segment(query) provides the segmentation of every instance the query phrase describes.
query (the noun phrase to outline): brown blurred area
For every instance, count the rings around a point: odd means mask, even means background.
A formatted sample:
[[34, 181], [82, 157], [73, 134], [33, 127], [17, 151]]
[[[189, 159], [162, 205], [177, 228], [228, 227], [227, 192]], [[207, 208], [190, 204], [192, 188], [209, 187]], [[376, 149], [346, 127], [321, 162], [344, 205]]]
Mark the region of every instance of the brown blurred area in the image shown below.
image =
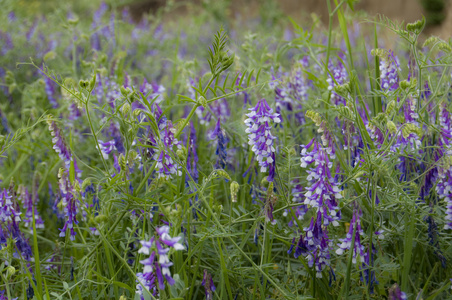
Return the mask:
[[[177, 8], [176, 11], [185, 14], [190, 7], [199, 6], [207, 2], [218, 4], [220, 2], [226, 7], [228, 7], [228, 15], [233, 16], [239, 13], [245, 16], [253, 17], [258, 15], [261, 10], [263, 3], [274, 2], [274, 7], [277, 7], [283, 13], [291, 17], [296, 20], [301, 20], [315, 13], [325, 25], [328, 23], [328, 12], [326, 0], [226, 0], [212, 0], [208, 1], [204, 0], [193, 0], [189, 1], [177, 0], [138, 0], [130, 4], [131, 11], [135, 18], [139, 18], [141, 14], [154, 11], [170, 2], [174, 3]], [[437, 35], [445, 39], [450, 38], [452, 31], [452, 9], [451, 0], [360, 0], [355, 5], [355, 10], [362, 10], [371, 15], [381, 14], [393, 20], [412, 22], [420, 19], [425, 15], [428, 25], [424, 33]]]

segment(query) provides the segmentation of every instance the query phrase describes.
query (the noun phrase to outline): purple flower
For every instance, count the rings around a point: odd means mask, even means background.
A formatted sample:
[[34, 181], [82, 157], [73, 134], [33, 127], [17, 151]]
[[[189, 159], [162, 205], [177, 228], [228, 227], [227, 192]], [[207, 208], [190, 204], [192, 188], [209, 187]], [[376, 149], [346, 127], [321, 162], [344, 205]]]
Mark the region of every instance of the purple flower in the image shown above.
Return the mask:
[[201, 285], [205, 287], [205, 290], [206, 300], [212, 300], [213, 298], [213, 293], [216, 289], [211, 274], [210, 275], [206, 269], [204, 271], [203, 280], [201, 284]]
[[106, 159], [107, 159], [109, 154], [114, 150], [116, 150], [116, 141], [114, 140], [112, 140], [108, 142], [104, 142], [100, 140], [99, 139], [99, 143], [103, 157]]
[[[198, 164], [198, 157], [196, 149], [197, 141], [196, 135], [196, 131], [194, 127], [193, 122], [190, 122], [190, 127], [189, 146], [187, 160], [186, 166], [189, 173], [192, 178], [195, 182], [198, 182], [199, 175], [197, 166]], [[187, 183], [188, 181], [188, 173], [187, 175]]]
[[356, 260], [359, 254], [361, 263], [364, 263], [367, 255], [367, 252], [364, 251], [364, 247], [361, 243], [361, 237], [365, 234], [361, 228], [360, 219], [361, 211], [354, 210], [353, 216], [350, 224], [349, 231], [344, 239], [338, 239], [342, 243], [337, 245], [340, 247], [336, 251], [337, 255], [342, 255], [345, 251], [350, 249], [353, 237], [353, 232], [355, 231], [354, 245], [353, 250], [353, 257], [352, 262], [356, 265]]
[[72, 155], [70, 150], [67, 146], [65, 142], [61, 131], [57, 125], [56, 122], [52, 120], [48, 120], [49, 129], [52, 136], [52, 141], [54, 145], [53, 148], [64, 162], [66, 166], [66, 168], [69, 168], [72, 160]]
[[159, 295], [156, 286], [156, 279], [160, 289], [164, 289], [165, 287], [164, 281], [166, 280], [169, 285], [173, 285], [175, 282], [171, 275], [169, 267], [172, 266], [172, 262], [170, 262], [168, 254], [171, 248], [177, 251], [185, 249], [182, 244], [178, 243], [181, 237], [172, 238], [169, 234], [170, 226], [163, 226], [156, 229], [157, 237], [152, 237], [149, 241], [140, 241], [142, 246], [138, 251], [138, 253], [149, 255], [146, 259], [139, 261], [144, 267], [143, 272], [137, 274], [138, 280], [136, 293], [140, 295], [141, 299], [144, 299], [143, 292], [143, 286], [155, 296]]
[[[330, 170], [333, 164], [329, 159], [328, 152], [313, 139], [308, 145], [304, 146], [302, 144], [301, 159], [301, 167], [305, 169], [308, 165], [315, 164], [307, 171], [308, 173], [307, 179], [310, 185], [306, 188], [304, 204], [315, 208], [323, 217], [323, 224], [326, 226], [331, 223], [335, 226], [338, 226], [338, 220], [340, 220], [341, 216], [336, 199], [341, 199], [342, 197], [337, 182], [331, 175]], [[313, 149], [309, 152], [307, 151], [313, 144]]]
[[397, 57], [396, 58], [391, 50], [390, 50], [387, 55], [380, 60], [380, 72], [381, 88], [384, 90], [393, 91], [397, 89], [399, 85], [399, 79], [398, 72], [400, 68]]
[[217, 140], [217, 147], [216, 149], [217, 161], [214, 168], [218, 168], [225, 169], [226, 165], [227, 155], [227, 146], [228, 140], [223, 129], [221, 128], [220, 119], [220, 117], [217, 122], [216, 126], [210, 137], [212, 139], [216, 138]]
[[150, 101], [154, 100], [154, 102], [152, 103], [160, 104], [164, 99], [163, 95], [166, 90], [163, 86], [156, 83], [151, 84], [149, 84], [145, 77], [142, 84], [140, 87], [140, 93], [141, 91], [146, 98]]
[[249, 109], [251, 112], [245, 115], [249, 118], [245, 120], [245, 124], [249, 127], [246, 130], [249, 139], [248, 144], [252, 147], [252, 151], [257, 155], [257, 159], [262, 172], [266, 172], [269, 167], [269, 175], [266, 179], [271, 182], [274, 178], [275, 166], [275, 155], [274, 140], [276, 137], [271, 134], [272, 122], [277, 123], [281, 123], [280, 115], [276, 113], [271, 109], [265, 99], [261, 99], [254, 108]]
[[69, 180], [68, 175], [68, 171], [61, 168], [58, 175], [59, 179], [59, 185], [61, 197], [62, 204], [64, 208], [64, 212], [66, 217], [65, 223], [62, 229], [60, 229], [59, 237], [65, 237], [68, 229], [70, 230], [70, 240], [74, 242], [76, 233], [74, 229], [74, 225], [78, 224], [77, 217], [78, 208], [77, 207], [77, 201], [74, 195], [75, 192], [72, 185]]
[[45, 86], [45, 90], [48, 99], [53, 108], [57, 108], [59, 106], [57, 100], [55, 99], [56, 93], [55, 89], [56, 89], [55, 85], [56, 85], [53, 81], [53, 80], [46, 76], [45, 76], [44, 80]]
[[[297, 258], [302, 255], [308, 260], [309, 267], [315, 266], [316, 276], [318, 278], [322, 278], [322, 272], [325, 268], [325, 267], [330, 265], [330, 250], [332, 243], [328, 237], [326, 228], [322, 224], [322, 216], [320, 210], [317, 214], [316, 218], [312, 217], [309, 227], [303, 229], [306, 235], [301, 234], [298, 242], [295, 248], [294, 257]], [[288, 253], [292, 253], [293, 247], [292, 246]], [[294, 244], [295, 239], [293, 241]]]
[[444, 229], [452, 229], [452, 166], [447, 169], [441, 169], [438, 175], [438, 179], [436, 189], [439, 198], [445, 200], [446, 204], [446, 214], [445, 218], [446, 222]]
[[44, 223], [42, 219], [38, 213], [36, 205], [37, 205], [37, 203], [38, 197], [37, 192], [35, 196], [36, 200], [33, 204], [33, 198], [31, 194], [29, 194], [28, 189], [24, 188], [21, 194], [21, 198], [23, 202], [23, 206], [26, 211], [25, 214], [24, 222], [26, 227], [32, 227], [33, 217], [33, 212], [34, 210], [36, 228], [44, 228]]
[[15, 209], [15, 208], [12, 201], [12, 195], [9, 194], [7, 189], [3, 189], [3, 190], [0, 194], [0, 221], [5, 223], [13, 221], [16, 222], [20, 222], [21, 218], [20, 217], [20, 211]]
[[174, 137], [175, 130], [172, 125], [172, 124], [169, 120], [164, 130], [160, 133], [163, 145], [162, 149], [156, 152], [153, 157], [156, 162], [156, 170], [159, 178], [164, 177], [162, 178], [170, 179], [174, 175], [181, 176], [180, 166], [172, 159], [169, 153], [174, 153], [173, 149], [174, 147], [181, 148], [180, 142]]
[[396, 284], [394, 284], [389, 290], [388, 300], [405, 300], [407, 299], [407, 295], [403, 292], [401, 291], [400, 287]]
[[346, 83], [348, 79], [348, 75], [344, 65], [343, 66], [342, 62], [338, 61], [337, 65], [335, 67], [330, 61], [329, 65], [329, 69], [331, 73], [332, 74], [328, 73], [328, 77], [327, 82], [329, 86], [328, 85], [328, 90], [332, 91], [331, 96], [331, 101], [336, 105], [343, 104], [341, 105], [346, 105], [346, 99], [343, 97], [339, 95], [334, 91], [334, 87], [337, 85], [341, 85]]

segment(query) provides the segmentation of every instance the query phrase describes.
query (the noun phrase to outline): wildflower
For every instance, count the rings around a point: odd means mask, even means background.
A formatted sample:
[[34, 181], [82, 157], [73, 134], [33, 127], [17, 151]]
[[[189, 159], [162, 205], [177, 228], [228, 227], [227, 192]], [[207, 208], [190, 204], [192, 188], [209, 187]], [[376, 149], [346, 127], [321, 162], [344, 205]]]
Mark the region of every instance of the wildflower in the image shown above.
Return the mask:
[[400, 66], [397, 58], [391, 50], [380, 60], [380, 67], [379, 65], [380, 73], [381, 87], [385, 90], [392, 91], [396, 90], [399, 85], [399, 80], [398, 71], [400, 70]]
[[147, 97], [148, 100], [154, 100], [154, 103], [159, 104], [164, 100], [164, 99], [163, 95], [166, 90], [163, 86], [156, 83], [151, 84], [149, 84], [145, 77], [142, 84], [140, 87], [140, 92], [144, 94], [143, 95]]
[[[313, 139], [308, 145], [304, 146], [302, 144], [301, 159], [301, 167], [304, 168], [313, 163], [314, 165], [308, 172], [307, 180], [309, 181], [309, 187], [306, 188], [304, 204], [314, 207], [323, 215], [323, 224], [326, 226], [331, 223], [335, 226], [338, 226], [338, 220], [340, 220], [341, 216], [336, 199], [342, 199], [337, 181], [331, 176], [330, 170], [333, 164], [329, 161], [329, 157], [326, 150], [322, 147]], [[309, 152], [307, 151], [313, 144], [313, 149]]]
[[23, 206], [26, 211], [25, 214], [24, 222], [26, 227], [32, 227], [33, 216], [33, 212], [34, 210], [35, 220], [35, 224], [36, 228], [44, 228], [44, 223], [42, 219], [38, 213], [36, 205], [37, 205], [37, 196], [38, 198], [37, 192], [35, 196], [35, 201], [33, 201], [33, 198], [31, 194], [29, 194], [28, 190], [29, 189], [25, 188], [22, 190], [22, 194], [21, 197], [23, 202]]
[[58, 107], [58, 103], [56, 99], [55, 98], [55, 83], [49, 77], [45, 76], [44, 79], [45, 86], [45, 90], [48, 99], [53, 108], [57, 108]]
[[213, 298], [213, 293], [216, 289], [211, 274], [210, 275], [206, 269], [204, 271], [203, 280], [201, 284], [201, 285], [205, 287], [205, 290], [206, 300], [212, 300]]
[[69, 169], [72, 159], [72, 154], [70, 150], [67, 146], [65, 142], [61, 131], [57, 125], [55, 121], [49, 119], [47, 122], [49, 126], [49, 129], [53, 138], [52, 139], [53, 144], [54, 144], [53, 148], [64, 162], [67, 168]]
[[104, 142], [100, 140], [99, 139], [99, 144], [102, 154], [105, 159], [107, 159], [109, 154], [114, 150], [116, 150], [116, 141], [114, 140], [112, 140], [108, 142]]
[[220, 119], [219, 117], [215, 128], [211, 135], [212, 140], [216, 137], [217, 141], [217, 146], [215, 154], [217, 155], [217, 161], [215, 165], [216, 170], [217, 169], [225, 169], [226, 165], [227, 155], [227, 146], [228, 140], [223, 129], [221, 128]]
[[254, 108], [249, 109], [251, 112], [245, 115], [249, 118], [245, 120], [245, 124], [249, 127], [246, 130], [249, 140], [248, 144], [252, 146], [252, 151], [257, 155], [257, 159], [262, 172], [266, 172], [269, 167], [269, 175], [267, 178], [268, 181], [273, 181], [275, 173], [275, 155], [274, 140], [276, 137], [271, 134], [271, 122], [280, 123], [281, 121], [279, 114], [274, 114], [272, 109], [269, 106], [265, 99], [261, 99]]
[[361, 262], [364, 263], [367, 255], [368, 254], [364, 251], [364, 247], [361, 243], [361, 237], [365, 234], [361, 228], [360, 219], [361, 211], [355, 210], [351, 221], [348, 233], [344, 239], [339, 239], [342, 243], [337, 245], [340, 247], [336, 250], [337, 255], [342, 255], [345, 251], [350, 249], [353, 237], [353, 232], [355, 232], [353, 251], [353, 257], [352, 261], [355, 265], [358, 254]]
[[402, 292], [400, 288], [397, 284], [394, 284], [389, 290], [388, 300], [406, 300], [407, 298], [407, 297], [406, 293]]
[[[196, 149], [197, 140], [196, 139], [196, 132], [193, 124], [191, 121], [190, 125], [191, 127], [189, 139], [190, 139], [189, 144], [189, 146], [187, 158], [187, 162], [186, 166], [189, 173], [192, 178], [195, 182], [197, 182], [199, 177], [197, 165], [198, 163], [198, 157]], [[188, 173], [187, 176], [188, 178]]]
[[12, 200], [12, 195], [9, 194], [7, 189], [3, 189], [3, 190], [0, 194], [0, 220], [5, 223], [8, 222], [12, 221], [16, 222], [20, 222], [21, 218], [20, 217], [20, 211], [16, 210], [14, 207]]
[[[320, 210], [316, 217], [312, 217], [309, 227], [304, 228], [305, 236], [301, 234], [294, 253], [294, 257], [297, 258], [302, 255], [308, 260], [309, 267], [315, 266], [316, 276], [318, 278], [322, 278], [322, 272], [325, 268], [325, 267], [330, 265], [330, 248], [332, 244], [328, 237], [326, 228], [322, 224], [322, 216]], [[293, 248], [292, 246], [288, 253], [292, 252]]]
[[78, 224], [77, 218], [76, 218], [78, 210], [76, 200], [74, 196], [74, 192], [73, 187], [69, 180], [67, 171], [61, 168], [58, 175], [59, 179], [59, 184], [61, 197], [65, 215], [67, 218], [63, 227], [60, 231], [59, 237], [65, 237], [67, 229], [70, 229], [70, 239], [74, 242], [76, 233], [74, 229], [74, 225]]
[[163, 148], [154, 154], [153, 158], [157, 162], [156, 166], [156, 170], [158, 174], [158, 178], [162, 178], [170, 179], [172, 175], [181, 176], [180, 166], [173, 160], [169, 154], [171, 151], [174, 155], [173, 148], [175, 145], [178, 149], [182, 148], [179, 141], [174, 137], [175, 130], [173, 127], [171, 122], [169, 121], [166, 128], [161, 132], [162, 138]]
[[327, 81], [328, 85], [328, 90], [332, 91], [331, 92], [331, 101], [336, 105], [343, 104], [341, 105], [346, 105], [346, 99], [343, 97], [339, 95], [334, 91], [334, 87], [338, 85], [342, 85], [346, 83], [348, 77], [347, 72], [344, 65], [339, 61], [335, 67], [330, 61], [329, 65], [329, 69], [331, 73], [328, 74], [329, 79], [328, 77]]
[[271, 182], [267, 191], [268, 193], [267, 199], [266, 199], [264, 208], [265, 218], [266, 222], [270, 222], [273, 226], [274, 225], [278, 222], [274, 219], [273, 213], [274, 207], [277, 201], [277, 197], [276, 196], [273, 192], [273, 185]]
[[177, 251], [185, 249], [183, 245], [179, 243], [180, 237], [172, 238], [169, 234], [169, 226], [163, 226], [156, 229], [157, 235], [148, 241], [140, 241], [142, 246], [138, 251], [138, 253], [149, 255], [149, 257], [139, 262], [144, 265], [143, 272], [137, 274], [138, 280], [137, 289], [136, 293], [140, 295], [141, 299], [144, 299], [143, 292], [143, 286], [156, 297], [158, 292], [155, 284], [158, 283], [160, 290], [165, 288], [164, 280], [166, 279], [169, 285], [173, 285], [175, 282], [171, 275], [169, 267], [173, 265], [172, 264], [169, 259], [168, 254], [171, 248]]
[[370, 294], [374, 294], [374, 285], [379, 284], [379, 283], [376, 278], [376, 275], [375, 271], [371, 270], [374, 264], [375, 256], [377, 251], [373, 244], [371, 244], [371, 255], [365, 255], [364, 261], [360, 267], [361, 271], [360, 276], [360, 280], [362, 281], [369, 286], [369, 290]]

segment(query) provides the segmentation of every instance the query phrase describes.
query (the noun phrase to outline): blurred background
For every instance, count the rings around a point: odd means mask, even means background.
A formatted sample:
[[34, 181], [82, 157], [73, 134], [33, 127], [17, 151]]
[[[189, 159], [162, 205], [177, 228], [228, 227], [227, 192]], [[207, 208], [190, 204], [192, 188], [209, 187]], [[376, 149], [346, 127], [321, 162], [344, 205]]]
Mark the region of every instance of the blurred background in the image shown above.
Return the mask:
[[[225, 21], [230, 18], [245, 17], [250, 18], [267, 15], [271, 18], [280, 15], [287, 15], [300, 22], [307, 17], [312, 19], [313, 14], [325, 24], [328, 20], [326, 1], [322, 0], [104, 0], [71, 0], [67, 1], [49, 0], [15, 0], [16, 5], [21, 6], [33, 12], [50, 12], [62, 6], [69, 6], [74, 11], [83, 14], [93, 7], [99, 7], [95, 3], [105, 2], [110, 6], [121, 10], [128, 7], [134, 20], [138, 22], [144, 14], [154, 14], [160, 10], [165, 9], [172, 12], [164, 18], [181, 18], [199, 10], [209, 10], [221, 21]], [[426, 33], [448, 38], [452, 29], [452, 8], [450, 0], [352, 0], [348, 2], [355, 2], [355, 9], [371, 15], [382, 14], [392, 19], [401, 21], [412, 22], [425, 16], [427, 21]]]

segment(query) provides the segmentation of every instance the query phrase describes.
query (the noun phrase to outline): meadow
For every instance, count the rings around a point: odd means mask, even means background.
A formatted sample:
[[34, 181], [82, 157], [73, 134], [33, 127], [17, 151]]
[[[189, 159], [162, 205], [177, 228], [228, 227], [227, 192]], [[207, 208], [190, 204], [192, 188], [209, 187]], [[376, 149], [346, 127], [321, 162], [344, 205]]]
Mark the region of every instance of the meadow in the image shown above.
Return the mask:
[[285, 16], [268, 0], [254, 18], [238, 13], [232, 19], [220, 2], [203, 1], [203, 6], [195, 6], [185, 15], [173, 15], [175, 7], [167, 6], [137, 21], [128, 9], [108, 2], [80, 1], [78, 5], [38, 6], [36, 1], [5, 1], [0, 13], [0, 299], [451, 299], [452, 224], [452, 119], [451, 110], [452, 50], [450, 41], [424, 35], [425, 19], [410, 23], [396, 22], [382, 16], [368, 16], [353, 9], [354, 1], [327, 0], [330, 21], [323, 25], [315, 14], [298, 21]]

